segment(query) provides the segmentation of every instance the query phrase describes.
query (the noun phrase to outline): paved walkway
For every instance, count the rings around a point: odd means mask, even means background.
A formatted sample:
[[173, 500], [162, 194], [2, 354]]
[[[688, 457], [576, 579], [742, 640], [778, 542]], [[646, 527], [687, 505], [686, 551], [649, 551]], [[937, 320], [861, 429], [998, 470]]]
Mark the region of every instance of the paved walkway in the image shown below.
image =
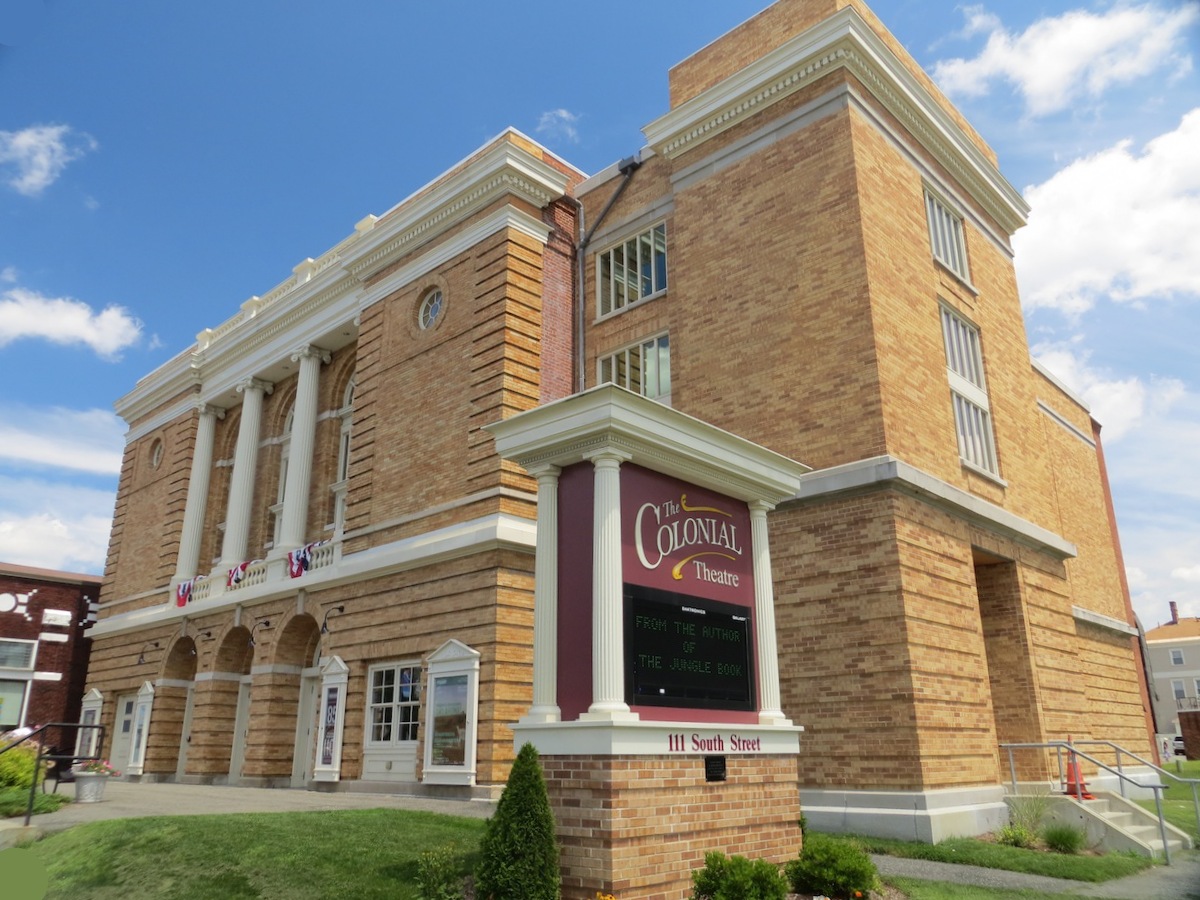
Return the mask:
[[[31, 835], [22, 828], [23, 819], [0, 820], [0, 850], [24, 839], [99, 820], [165, 815], [191, 815], [255, 812], [291, 812], [348, 809], [386, 808], [422, 810], [451, 815], [487, 818], [496, 808], [493, 802], [431, 799], [394, 794], [313, 791], [112, 781], [106, 786], [104, 802], [88, 804], [72, 803], [53, 813], [34, 816]], [[1098, 885], [968, 866], [873, 856], [881, 874], [1008, 889], [1034, 889], [1063, 895], [1121, 900], [1200, 900], [1200, 851], [1175, 855], [1173, 867], [1157, 866], [1140, 874]]]

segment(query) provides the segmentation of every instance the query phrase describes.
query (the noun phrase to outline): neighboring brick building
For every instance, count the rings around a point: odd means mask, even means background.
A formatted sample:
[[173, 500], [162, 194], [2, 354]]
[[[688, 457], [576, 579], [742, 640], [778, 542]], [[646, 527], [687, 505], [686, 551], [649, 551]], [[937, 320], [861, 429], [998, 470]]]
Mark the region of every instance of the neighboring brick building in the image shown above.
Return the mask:
[[29, 727], [54, 722], [78, 722], [91, 642], [85, 632], [94, 617], [102, 578], [96, 576], [0, 563], [0, 734], [18, 727]]
[[[987, 830], [1003, 816], [1001, 743], [1100, 737], [1149, 754], [1148, 712], [1097, 426], [1079, 399], [1030, 359], [1009, 243], [1028, 210], [987, 146], [859, 0], [782, 0], [671, 70], [671, 110], [646, 128], [647, 149], [590, 178], [516, 131], [506, 132], [317, 259], [302, 260], [290, 277], [143, 380], [117, 406], [129, 429], [89, 683], [104, 722], [116, 728], [112, 757], [131, 774], [292, 786], [318, 782], [407, 789], [430, 783], [494, 794], [513, 757], [511, 724], [529, 707], [537, 481], [496, 455], [486, 424], [610, 380], [814, 468], [798, 494], [770, 517], [783, 712], [805, 728], [800, 769], [805, 813], [815, 826], [938, 837]], [[424, 692], [444, 673], [463, 680], [466, 735], [435, 737]], [[1022, 777], [1045, 779], [1041, 759], [1021, 758]]]

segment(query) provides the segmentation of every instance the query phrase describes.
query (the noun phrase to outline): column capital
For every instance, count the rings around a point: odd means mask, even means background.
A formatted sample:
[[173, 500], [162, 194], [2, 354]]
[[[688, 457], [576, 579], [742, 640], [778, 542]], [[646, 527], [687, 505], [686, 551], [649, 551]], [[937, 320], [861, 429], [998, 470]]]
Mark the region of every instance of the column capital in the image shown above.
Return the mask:
[[588, 451], [582, 454], [584, 459], [592, 462], [596, 468], [608, 467], [617, 468], [623, 463], [632, 459], [632, 454], [628, 452], [609, 445], [605, 445], [594, 450]]
[[260, 391], [266, 394], [272, 394], [274, 387], [274, 383], [253, 377], [249, 377], [239, 381], [236, 385], [236, 389], [240, 394], [252, 389]]
[[194, 407], [195, 411], [201, 415], [212, 415], [217, 419], [224, 420], [226, 413], [226, 409], [201, 400], [196, 400]]
[[294, 350], [290, 356], [291, 361], [296, 362], [306, 358], [317, 358], [324, 364], [330, 364], [332, 357], [331, 352], [322, 348], [312, 345], [304, 345]]
[[760, 513], [764, 514], [772, 511], [776, 508], [776, 504], [770, 502], [762, 499], [748, 501], [748, 507], [751, 513]]
[[545, 480], [552, 479], [556, 481], [561, 473], [561, 467], [548, 463], [541, 463], [526, 468], [527, 473], [541, 483]]

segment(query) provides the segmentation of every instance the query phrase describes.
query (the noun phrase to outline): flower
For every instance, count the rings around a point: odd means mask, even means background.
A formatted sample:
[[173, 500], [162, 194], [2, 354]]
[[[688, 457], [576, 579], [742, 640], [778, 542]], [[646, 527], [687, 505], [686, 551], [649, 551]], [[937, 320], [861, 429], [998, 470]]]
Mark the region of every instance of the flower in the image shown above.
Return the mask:
[[595, 900], [616, 900], [616, 897], [614, 895], [597, 891]]
[[77, 772], [89, 774], [100, 774], [112, 776], [119, 776], [121, 773], [113, 768], [107, 760], [91, 759], [83, 762], [76, 767]]

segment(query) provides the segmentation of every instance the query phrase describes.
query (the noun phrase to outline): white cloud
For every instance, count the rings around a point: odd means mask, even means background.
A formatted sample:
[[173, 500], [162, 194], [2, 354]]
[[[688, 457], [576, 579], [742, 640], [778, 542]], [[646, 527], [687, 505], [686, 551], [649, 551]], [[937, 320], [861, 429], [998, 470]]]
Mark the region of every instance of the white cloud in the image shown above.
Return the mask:
[[17, 280], [17, 270], [12, 266], [8, 266], [0, 270], [0, 282], [9, 283], [15, 283]]
[[1029, 115], [1037, 117], [1065, 110], [1085, 97], [1096, 100], [1110, 87], [1131, 82], [1166, 67], [1176, 76], [1189, 72], [1193, 63], [1185, 48], [1186, 30], [1200, 19], [1200, 8], [1189, 2], [1168, 10], [1153, 2], [1136, 5], [1121, 3], [1100, 14], [1080, 9], [1036, 21], [1019, 34], [1006, 30], [999, 19], [979, 5], [964, 7], [964, 36], [988, 35], [984, 49], [973, 59], [957, 58], [937, 62], [933, 76], [949, 95], [972, 97], [987, 95], [994, 81], [1008, 81], [1023, 98]]
[[572, 143], [579, 143], [579, 136], [576, 124], [580, 121], [580, 116], [565, 109], [560, 108], [541, 113], [536, 129], [536, 133], [546, 139], [564, 139]]
[[1200, 565], [1195, 565], [1188, 567], [1179, 567], [1172, 570], [1171, 575], [1174, 578], [1190, 582], [1200, 582]]
[[0, 131], [0, 166], [14, 171], [7, 181], [8, 185], [23, 195], [36, 196], [58, 179], [67, 165], [99, 146], [90, 135], [74, 132], [68, 125], [35, 125], [17, 132]]
[[97, 314], [86, 303], [72, 298], [53, 298], [19, 287], [13, 287], [0, 293], [0, 348], [21, 338], [42, 338], [58, 344], [85, 344], [104, 359], [117, 360], [121, 351], [136, 343], [141, 333], [141, 323], [122, 307], [112, 305]]
[[0, 406], [0, 459], [11, 465], [30, 466], [45, 466], [103, 475], [117, 475], [120, 470], [124, 444], [124, 425], [116, 415], [108, 411], [97, 409], [79, 411], [59, 408], [40, 410]]
[[115, 489], [108, 490], [30, 477], [8, 477], [0, 474], [0, 536], [0, 559], [16, 564], [95, 573], [103, 571], [111, 528]]
[[1032, 208], [1028, 226], [1015, 234], [1014, 247], [1023, 302], [1026, 308], [1047, 307], [1075, 316], [1093, 307], [1104, 295], [1119, 302], [1139, 303], [1150, 300], [1200, 294], [1200, 111], [1197, 107], [1184, 116], [1178, 128], [1147, 143], [1139, 155], [1129, 141], [1072, 163], [1042, 184], [1026, 188], [1025, 195]]
[[1086, 401], [1093, 417], [1103, 426], [1103, 437], [1106, 445], [1117, 442], [1152, 419], [1161, 423], [1186, 396], [1185, 385], [1177, 379], [1151, 377], [1148, 382], [1136, 376], [1122, 378], [1090, 364], [1091, 353], [1080, 347], [1080, 337], [1070, 341], [1038, 344], [1032, 348], [1033, 355], [1057, 377]]

